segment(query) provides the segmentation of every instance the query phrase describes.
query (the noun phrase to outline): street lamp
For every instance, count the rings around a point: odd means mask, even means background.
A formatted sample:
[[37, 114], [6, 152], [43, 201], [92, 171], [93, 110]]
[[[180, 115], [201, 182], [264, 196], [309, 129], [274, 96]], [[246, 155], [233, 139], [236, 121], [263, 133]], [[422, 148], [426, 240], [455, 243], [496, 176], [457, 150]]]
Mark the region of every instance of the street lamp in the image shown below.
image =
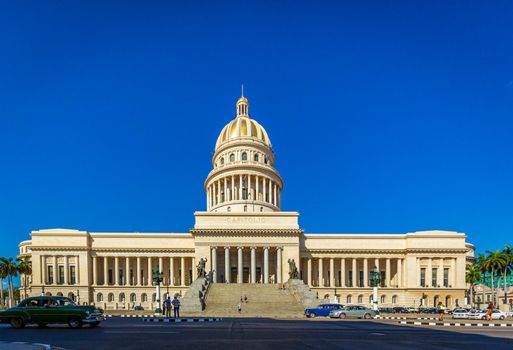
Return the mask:
[[373, 272], [372, 270], [370, 273], [370, 283], [373, 288], [373, 310], [377, 311], [378, 309], [378, 286], [381, 282], [381, 271], [380, 273], [376, 265]]
[[77, 289], [77, 293], [76, 297], [77, 301], [77, 304], [80, 304], [80, 293], [79, 289]]
[[42, 290], [41, 294], [42, 292], [41, 296], [44, 296], [45, 294], [45, 287], [46, 286], [42, 285]]
[[157, 269], [153, 271], [152, 272], [152, 279], [153, 281], [156, 285], [156, 301], [157, 305], [154, 313], [155, 313], [156, 316], [161, 316], [162, 314], [162, 309], [160, 308], [161, 304], [160, 288], [160, 284], [163, 280], [163, 276], [164, 274]]

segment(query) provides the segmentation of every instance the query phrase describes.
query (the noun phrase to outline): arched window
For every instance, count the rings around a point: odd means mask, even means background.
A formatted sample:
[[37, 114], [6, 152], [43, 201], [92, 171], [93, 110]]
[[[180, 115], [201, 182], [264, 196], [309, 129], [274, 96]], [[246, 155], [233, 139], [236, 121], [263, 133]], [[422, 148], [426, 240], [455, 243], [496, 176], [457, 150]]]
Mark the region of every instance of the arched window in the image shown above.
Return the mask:
[[231, 212], [231, 207], [228, 207], [227, 210], [229, 212]]
[[242, 154], [242, 161], [247, 161], [247, 154], [248, 153], [244, 152]]
[[352, 295], [348, 295], [346, 299], [347, 300], [347, 304], [351, 304], [352, 302]]
[[231, 153], [233, 154], [230, 154], [229, 159], [230, 162], [234, 162], [235, 160], [235, 154]]
[[146, 302], [148, 301], [147, 298], [147, 294], [145, 293], [144, 292], [141, 296], [141, 300], [142, 302]]
[[244, 212], [247, 212], [247, 205], [244, 205]]
[[130, 298], [130, 302], [136, 302], [136, 295], [135, 293], [131, 293]]
[[57, 295], [57, 296], [61, 296], [62, 298], [63, 294], [62, 292], [58, 292]]
[[363, 302], [363, 295], [359, 295], [358, 298], [358, 304], [362, 304]]
[[220, 161], [220, 164], [223, 165], [224, 165], [224, 157], [222, 157]]
[[102, 293], [98, 293], [97, 296], [97, 302], [103, 302], [103, 295]]
[[393, 304], [397, 304], [397, 295], [393, 295], [392, 298], [392, 302]]
[[380, 300], [381, 304], [387, 303], [386, 302], [386, 296], [384, 295], [381, 296], [381, 302]]
[[114, 302], [114, 295], [113, 293], [109, 293], [108, 296], [108, 302]]
[[255, 153], [254, 156], [254, 161], [257, 162], [259, 161], [259, 157], [258, 153]]
[[153, 293], [152, 296], [152, 302], [155, 302], [156, 300], [156, 293]]
[[119, 301], [121, 302], [125, 302], [125, 295], [124, 293], [120, 293], [119, 296]]

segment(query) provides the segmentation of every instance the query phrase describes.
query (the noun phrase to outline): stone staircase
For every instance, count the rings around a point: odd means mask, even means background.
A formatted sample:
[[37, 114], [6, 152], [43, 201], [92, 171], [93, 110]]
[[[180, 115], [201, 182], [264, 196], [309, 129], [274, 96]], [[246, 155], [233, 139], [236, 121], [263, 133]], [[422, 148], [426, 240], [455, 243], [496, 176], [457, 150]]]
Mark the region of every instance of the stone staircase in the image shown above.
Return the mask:
[[[206, 308], [202, 314], [206, 316], [219, 317], [254, 317], [299, 318], [304, 317], [304, 310], [302, 306], [288, 290], [284, 289], [280, 290], [277, 284], [232, 284], [212, 283], [206, 297]], [[242, 303], [242, 312], [239, 313], [237, 307], [240, 301], [241, 296], [249, 298], [247, 303]]]

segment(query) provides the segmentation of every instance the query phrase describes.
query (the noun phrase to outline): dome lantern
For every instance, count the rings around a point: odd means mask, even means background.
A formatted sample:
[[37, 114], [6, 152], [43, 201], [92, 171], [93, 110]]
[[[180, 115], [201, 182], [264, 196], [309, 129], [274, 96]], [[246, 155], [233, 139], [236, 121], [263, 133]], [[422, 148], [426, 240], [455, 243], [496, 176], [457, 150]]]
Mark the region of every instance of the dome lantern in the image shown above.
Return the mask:
[[243, 94], [243, 84], [241, 88], [242, 90], [241, 96], [238, 100], [236, 105], [237, 113], [237, 117], [243, 116], [248, 117], [249, 117], [249, 104], [247, 99]]

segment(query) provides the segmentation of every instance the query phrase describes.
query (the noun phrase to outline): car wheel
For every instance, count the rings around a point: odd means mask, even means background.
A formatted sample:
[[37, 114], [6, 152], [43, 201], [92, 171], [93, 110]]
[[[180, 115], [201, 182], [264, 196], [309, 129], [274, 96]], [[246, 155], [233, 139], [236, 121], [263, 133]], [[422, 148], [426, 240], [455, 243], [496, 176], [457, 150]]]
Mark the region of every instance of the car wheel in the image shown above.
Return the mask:
[[68, 320], [68, 324], [70, 328], [77, 329], [81, 327], [82, 325], [82, 320], [80, 318], [76, 317], [72, 317]]
[[482, 316], [481, 320], [482, 318], [482, 320], [486, 320], [486, 316]]
[[89, 324], [90, 326], [90, 328], [95, 328], [101, 323], [99, 322], [94, 322]]
[[10, 324], [12, 328], [16, 329], [20, 329], [24, 327], [25, 326], [25, 322], [20, 318], [11, 318], [10, 320]]
[[345, 313], [341, 313], [339, 317], [341, 319], [345, 319], [346, 318], [346, 314]]
[[309, 313], [308, 317], [313, 318], [315, 318], [317, 315], [316, 314], [312, 312], [313, 313]]
[[501, 317], [498, 319], [503, 320], [506, 318], [504, 316], [499, 316]]
[[371, 317], [372, 316], [368, 313], [364, 314], [363, 318], [366, 319], [370, 319]]

